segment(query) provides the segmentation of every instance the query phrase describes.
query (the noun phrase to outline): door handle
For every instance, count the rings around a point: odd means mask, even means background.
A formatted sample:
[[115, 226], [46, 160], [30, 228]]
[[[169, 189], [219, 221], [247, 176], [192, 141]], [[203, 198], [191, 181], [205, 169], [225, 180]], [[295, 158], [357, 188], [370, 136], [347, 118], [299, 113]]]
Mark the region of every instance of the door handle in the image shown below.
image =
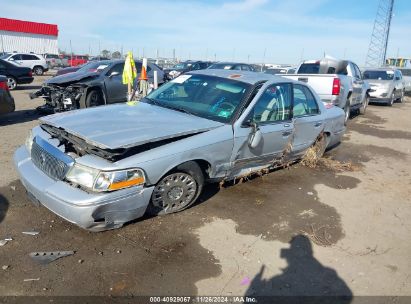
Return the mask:
[[314, 127], [320, 127], [322, 124], [322, 122], [316, 122], [314, 125]]
[[291, 135], [292, 133], [292, 131], [290, 130], [286, 131], [285, 130], [282, 134], [283, 137], [287, 137]]

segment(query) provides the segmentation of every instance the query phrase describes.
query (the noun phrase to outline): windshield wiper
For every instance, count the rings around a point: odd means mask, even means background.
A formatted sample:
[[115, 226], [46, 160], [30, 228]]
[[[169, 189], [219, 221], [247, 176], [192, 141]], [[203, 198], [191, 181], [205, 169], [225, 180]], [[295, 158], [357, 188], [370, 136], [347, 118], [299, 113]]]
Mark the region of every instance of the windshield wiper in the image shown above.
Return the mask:
[[146, 97], [144, 99], [148, 100], [150, 104], [151, 104], [162, 107], [169, 109], [174, 110], [185, 113], [190, 115], [199, 116], [194, 113], [189, 111], [186, 109], [182, 107], [178, 107], [172, 106], [159, 102], [158, 100]]

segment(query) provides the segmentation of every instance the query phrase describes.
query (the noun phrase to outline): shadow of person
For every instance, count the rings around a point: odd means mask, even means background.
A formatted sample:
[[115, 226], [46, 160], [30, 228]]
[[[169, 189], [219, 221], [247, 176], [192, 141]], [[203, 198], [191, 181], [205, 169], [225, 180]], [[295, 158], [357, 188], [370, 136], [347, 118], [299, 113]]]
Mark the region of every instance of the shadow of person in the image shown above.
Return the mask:
[[8, 208], [9, 204], [7, 199], [2, 195], [0, 193], [0, 224], [4, 219], [5, 218]]
[[299, 235], [290, 240], [290, 249], [281, 249], [280, 257], [286, 259], [288, 266], [284, 269], [282, 274], [275, 276], [268, 280], [262, 278], [265, 266], [262, 266], [260, 272], [253, 278], [245, 295], [254, 297], [265, 296], [279, 296], [292, 297], [303, 298], [304, 303], [323, 303], [327, 299], [332, 303], [350, 303], [352, 299], [352, 292], [346, 284], [338, 275], [336, 271], [330, 268], [323, 266], [313, 255], [312, 246], [310, 240], [305, 236]]

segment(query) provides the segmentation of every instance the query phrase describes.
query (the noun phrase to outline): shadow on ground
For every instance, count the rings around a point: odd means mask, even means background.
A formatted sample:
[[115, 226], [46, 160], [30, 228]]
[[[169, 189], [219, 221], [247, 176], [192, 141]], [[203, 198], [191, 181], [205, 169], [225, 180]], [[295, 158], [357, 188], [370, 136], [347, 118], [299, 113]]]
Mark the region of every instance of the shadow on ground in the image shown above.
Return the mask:
[[1, 224], [6, 216], [9, 205], [9, 203], [7, 199], [1, 194], [0, 195], [0, 224]]
[[[287, 267], [283, 269], [281, 274], [268, 279], [263, 278], [265, 266], [262, 266], [260, 272], [253, 278], [249, 287], [246, 292], [246, 296], [261, 297], [261, 296], [296, 297], [308, 297], [299, 299], [303, 303], [324, 303], [324, 300], [329, 300], [333, 303], [347, 304], [351, 302], [353, 296], [352, 292], [344, 281], [340, 278], [335, 270], [324, 266], [314, 257], [311, 242], [306, 236], [299, 235], [292, 238], [289, 249], [281, 249], [280, 256], [287, 261]], [[267, 299], [261, 298], [257, 303], [273, 303], [273, 298]], [[329, 297], [328, 299], [323, 297]]]
[[4, 115], [0, 116], [0, 126], [6, 126], [16, 124], [23, 123], [35, 120], [43, 116], [42, 114], [35, 110], [20, 110]]

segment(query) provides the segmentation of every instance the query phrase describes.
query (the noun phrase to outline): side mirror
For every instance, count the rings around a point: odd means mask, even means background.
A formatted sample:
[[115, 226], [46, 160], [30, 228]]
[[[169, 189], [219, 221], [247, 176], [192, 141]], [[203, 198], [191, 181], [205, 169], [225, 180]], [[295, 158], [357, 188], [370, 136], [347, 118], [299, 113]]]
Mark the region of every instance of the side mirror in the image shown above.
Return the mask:
[[251, 132], [249, 137], [249, 141], [248, 143], [250, 148], [254, 149], [255, 148], [259, 145], [262, 139], [262, 134], [258, 126], [255, 122], [251, 122], [250, 124], [251, 128]]
[[14, 57], [13, 59], [12, 57], [7, 60], [9, 61], [14, 61]]
[[120, 74], [119, 72], [115, 71], [114, 71], [110, 73], [109, 77], [111, 78]]

